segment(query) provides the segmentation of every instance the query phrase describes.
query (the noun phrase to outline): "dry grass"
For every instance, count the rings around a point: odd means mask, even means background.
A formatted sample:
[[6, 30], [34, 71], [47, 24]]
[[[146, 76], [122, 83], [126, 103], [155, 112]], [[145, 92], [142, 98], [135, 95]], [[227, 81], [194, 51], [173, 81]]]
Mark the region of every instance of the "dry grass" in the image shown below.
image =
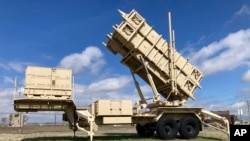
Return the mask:
[[[68, 130], [68, 126], [40, 126], [42, 127], [36, 126], [26, 126], [22, 128], [14, 127], [16, 128], [10, 127], [0, 127], [0, 141], [76, 141], [89, 140], [89, 137], [84, 133], [80, 131], [78, 131], [77, 130], [75, 138], [73, 133], [69, 128]], [[156, 135], [150, 138], [142, 138], [138, 136], [136, 132], [134, 127], [128, 126], [104, 126], [99, 129], [99, 130], [94, 137], [94, 141], [149, 141], [153, 141], [160, 140], [158, 136]], [[217, 141], [228, 140], [227, 135], [223, 133], [209, 128], [205, 128], [199, 135], [196, 139], [188, 140], [191, 141]], [[181, 139], [178, 135], [177, 138], [173, 140], [169, 140], [172, 141], [186, 141], [183, 139]]]

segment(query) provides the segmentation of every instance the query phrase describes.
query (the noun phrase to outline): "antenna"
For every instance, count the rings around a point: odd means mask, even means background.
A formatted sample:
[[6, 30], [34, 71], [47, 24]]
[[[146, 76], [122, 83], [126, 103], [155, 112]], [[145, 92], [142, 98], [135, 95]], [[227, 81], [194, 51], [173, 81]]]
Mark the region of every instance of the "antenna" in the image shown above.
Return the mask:
[[173, 37], [173, 33], [171, 19], [171, 13], [169, 10], [168, 14], [169, 28], [169, 41], [170, 39], [169, 43], [170, 41], [169, 50], [169, 55], [171, 62], [169, 63], [170, 67], [170, 71], [171, 85], [171, 93], [176, 93], [177, 89], [176, 91], [177, 88], [176, 87], [176, 80], [174, 68], [175, 64], [174, 63], [175, 60], [174, 56], [175, 52], [173, 51], [175, 51], [173, 45], [174, 44]]
[[248, 101], [247, 99], [247, 104], [248, 112], [248, 116], [249, 120], [248, 118], [249, 121], [248, 121], [250, 124], [250, 98]]
[[171, 13], [169, 10], [168, 14], [169, 26], [169, 36], [170, 42], [169, 40], [170, 44], [170, 47], [173, 47], [173, 42], [172, 38], [173, 36], [172, 31], [172, 27], [171, 23], [172, 25], [171, 20]]

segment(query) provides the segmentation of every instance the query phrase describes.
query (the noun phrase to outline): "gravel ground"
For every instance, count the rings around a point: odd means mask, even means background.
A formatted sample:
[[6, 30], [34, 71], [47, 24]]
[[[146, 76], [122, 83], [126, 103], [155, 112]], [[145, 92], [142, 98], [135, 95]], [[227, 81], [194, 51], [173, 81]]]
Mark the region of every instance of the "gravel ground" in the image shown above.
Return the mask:
[[[25, 126], [21, 128], [17, 127], [0, 127], [0, 141], [34, 141], [32, 140], [47, 141], [56, 140], [61, 141], [66, 140], [64, 141], [83, 140], [88, 140], [87, 134], [80, 131], [76, 131], [76, 137], [78, 137], [74, 139], [74, 135], [72, 131], [67, 127], [69, 126]], [[110, 136], [124, 136], [125, 141], [127, 136], [135, 140], [140, 140], [136, 132], [135, 127], [127, 126], [102, 126], [104, 127], [100, 127], [95, 136], [100, 138], [97, 139], [100, 140], [110, 140]], [[215, 130], [209, 128], [205, 128], [202, 132], [200, 132], [199, 136], [196, 140], [195, 138], [194, 141], [204, 141], [208, 140], [213, 141], [227, 140], [227, 136], [225, 134]], [[160, 140], [157, 136], [152, 139], [153, 140]], [[181, 139], [176, 139], [173, 141], [181, 141]]]
[[0, 141], [20, 141], [26, 138], [44, 137], [48, 137], [59, 136], [57, 137], [64, 136], [73, 136], [73, 132], [67, 127], [69, 126], [48, 126], [28, 125], [30, 126], [25, 126], [21, 128], [19, 127], [0, 127]]

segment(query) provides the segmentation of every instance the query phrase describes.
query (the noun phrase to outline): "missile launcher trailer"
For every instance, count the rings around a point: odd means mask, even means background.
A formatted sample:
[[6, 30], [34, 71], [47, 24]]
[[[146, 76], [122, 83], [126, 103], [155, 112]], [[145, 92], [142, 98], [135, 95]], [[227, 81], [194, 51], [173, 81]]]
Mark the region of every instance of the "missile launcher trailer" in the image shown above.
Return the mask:
[[[63, 120], [68, 121], [70, 127], [73, 131], [80, 130], [85, 132], [90, 136], [90, 140], [93, 140], [94, 133], [100, 125], [115, 124], [129, 124], [136, 125], [137, 134], [143, 137], [150, 137], [156, 132], [161, 139], [170, 139], [175, 138], [178, 132], [185, 139], [195, 138], [202, 129], [203, 124], [207, 125], [224, 132], [229, 135], [229, 123], [227, 119], [218, 115], [198, 107], [186, 107], [187, 98], [195, 99], [194, 94], [196, 88], [200, 88], [200, 82], [203, 76], [202, 72], [194, 66], [177, 51], [174, 46], [174, 38], [171, 26], [171, 18], [169, 12], [169, 25], [170, 39], [169, 43], [150, 26], [147, 24], [145, 19], [133, 9], [129, 14], [119, 11], [124, 20], [118, 25], [113, 26], [114, 32], [107, 35], [108, 41], [103, 45], [114, 54], [119, 54], [122, 56], [121, 63], [130, 69], [140, 100], [133, 106], [131, 100], [98, 100], [83, 109], [77, 108], [72, 98], [73, 82], [73, 77], [70, 70], [54, 68], [28, 67], [26, 71], [25, 91], [24, 93], [26, 97], [22, 99], [14, 99], [14, 109], [19, 112], [54, 111], [64, 111]], [[136, 79], [136, 75], [142, 78], [145, 82], [149, 84], [152, 89], [153, 95], [149, 100], [145, 98]]]
[[[156, 131], [160, 138], [165, 139], [174, 138], [179, 130], [180, 135], [185, 138], [193, 138], [197, 136], [200, 130], [202, 130], [202, 123], [206, 124], [207, 118], [212, 119], [212, 121], [218, 123], [220, 129], [229, 135], [229, 124], [226, 119], [201, 108], [184, 108], [188, 98], [194, 99], [194, 92], [196, 88], [200, 88], [200, 82], [203, 76], [202, 72], [194, 66], [177, 51], [174, 46], [174, 37], [171, 25], [171, 16], [169, 11], [169, 32], [170, 39], [169, 43], [150, 26], [146, 22], [146, 21], [139, 13], [134, 10], [132, 10], [129, 14], [119, 11], [122, 17], [123, 21], [118, 25], [113, 26], [114, 32], [107, 35], [108, 41], [102, 44], [114, 54], [119, 54], [122, 56], [121, 63], [125, 65], [130, 69], [139, 95], [141, 100], [134, 106], [135, 112], [132, 117], [132, 123], [137, 125], [137, 131], [140, 136], [151, 136]], [[138, 83], [135, 78], [135, 74], [139, 76], [150, 85], [154, 94], [152, 98], [153, 100], [151, 103], [147, 102], [142, 92]], [[149, 112], [143, 112], [144, 107], [145, 108], [149, 109]], [[177, 124], [179, 125], [179, 129], [177, 128]]]

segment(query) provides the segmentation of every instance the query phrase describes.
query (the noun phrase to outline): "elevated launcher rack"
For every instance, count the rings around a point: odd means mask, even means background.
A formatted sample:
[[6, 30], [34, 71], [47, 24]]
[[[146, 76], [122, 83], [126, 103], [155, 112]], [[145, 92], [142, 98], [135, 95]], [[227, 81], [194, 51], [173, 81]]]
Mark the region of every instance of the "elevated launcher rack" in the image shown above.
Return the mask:
[[[120, 12], [124, 21], [119, 25], [112, 26], [115, 32], [108, 35], [107, 36], [109, 40], [105, 46], [115, 54], [119, 53], [123, 57], [121, 63], [129, 67], [132, 73], [138, 75], [146, 82], [151, 86], [154, 93], [153, 101], [159, 104], [170, 107], [174, 107], [183, 106], [186, 102], [189, 97], [194, 99], [193, 95], [196, 88], [200, 86], [200, 82], [203, 76], [201, 72], [196, 67], [192, 65], [179, 53], [173, 47], [173, 36], [171, 32], [170, 33], [170, 45], [150, 26], [146, 23], [145, 19], [140, 16], [134, 9], [128, 14], [124, 14], [126, 13], [120, 11]], [[160, 94], [166, 100], [160, 100]], [[144, 101], [145, 98], [142, 97], [141, 101], [145, 102]], [[170, 30], [172, 30], [170, 25]]]
[[[174, 46], [174, 38], [171, 26], [171, 16], [169, 12], [169, 21], [170, 43], [167, 43], [152, 27], [147, 24], [145, 19], [140, 14], [134, 10], [127, 14], [119, 10], [123, 20], [119, 25], [112, 26], [115, 32], [107, 35], [108, 39], [107, 43], [103, 43], [105, 47], [115, 54], [119, 53], [122, 57], [121, 63], [127, 66], [131, 71], [132, 76], [141, 100], [132, 107], [132, 100], [98, 100], [87, 107], [83, 109], [77, 108], [72, 97], [73, 79], [71, 70], [56, 68], [32, 67], [28, 67], [26, 71], [24, 98], [20, 99], [14, 98], [14, 107], [15, 111], [22, 112], [51, 111], [64, 111], [63, 119], [69, 122], [69, 126], [73, 131], [80, 130], [85, 132], [90, 136], [90, 140], [93, 140], [94, 133], [100, 125], [113, 124], [136, 124], [136, 129], [139, 135], [145, 137], [153, 136], [155, 130], [161, 139], [170, 139], [175, 137], [178, 131], [183, 138], [195, 138], [202, 129], [202, 124], [208, 125], [229, 135], [229, 123], [227, 119], [211, 112], [207, 111], [202, 108], [191, 108], [183, 107], [186, 103], [188, 98], [195, 99], [193, 94], [196, 88], [200, 88], [200, 82], [203, 76], [202, 72], [197, 68], [191, 64], [177, 52]], [[141, 77], [144, 81], [150, 85], [154, 94], [152, 98], [152, 102], [148, 102], [145, 98], [135, 77], [136, 74]], [[168, 130], [164, 130], [167, 126]]]

